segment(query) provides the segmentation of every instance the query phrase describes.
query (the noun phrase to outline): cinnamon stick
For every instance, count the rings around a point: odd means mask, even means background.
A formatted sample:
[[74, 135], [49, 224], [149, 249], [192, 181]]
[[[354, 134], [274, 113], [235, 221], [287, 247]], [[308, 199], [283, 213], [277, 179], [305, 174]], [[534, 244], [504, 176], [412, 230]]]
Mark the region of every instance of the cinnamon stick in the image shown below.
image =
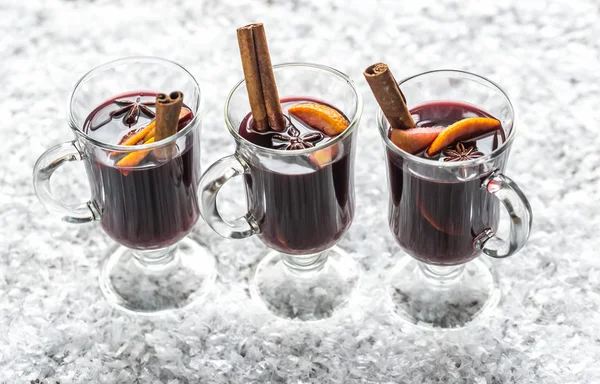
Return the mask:
[[285, 128], [285, 119], [281, 108], [280, 101], [274, 75], [264, 27], [262, 23], [255, 23], [237, 29], [238, 41], [242, 63], [252, 114], [255, 121], [255, 129], [262, 132], [270, 129], [282, 132]]
[[[156, 114], [155, 137], [156, 142], [167, 138], [176, 133], [178, 125], [179, 118], [183, 103], [183, 93], [176, 91], [167, 95], [162, 93], [157, 95], [156, 100]], [[170, 157], [174, 154], [175, 147], [172, 143], [166, 146], [159, 148], [155, 151], [155, 156], [160, 159], [166, 159]]]
[[261, 132], [267, 131], [269, 127], [262, 87], [256, 51], [254, 44], [254, 38], [252, 30], [249, 25], [238, 29], [237, 34], [245, 81], [249, 99], [255, 129]]
[[[184, 127], [190, 122], [192, 117], [192, 113], [190, 110], [182, 108], [179, 115], [179, 118], [177, 126], [177, 131], [181, 130]], [[155, 137], [155, 132], [156, 130], [155, 125], [143, 136], [144, 142], [149, 139]], [[154, 122], [156, 121], [155, 119]]]
[[391, 127], [397, 129], [407, 129], [415, 127], [414, 121], [407, 107], [405, 98], [400, 89], [393, 75], [386, 64], [382, 63], [377, 63], [368, 67], [363, 73], [375, 97]]

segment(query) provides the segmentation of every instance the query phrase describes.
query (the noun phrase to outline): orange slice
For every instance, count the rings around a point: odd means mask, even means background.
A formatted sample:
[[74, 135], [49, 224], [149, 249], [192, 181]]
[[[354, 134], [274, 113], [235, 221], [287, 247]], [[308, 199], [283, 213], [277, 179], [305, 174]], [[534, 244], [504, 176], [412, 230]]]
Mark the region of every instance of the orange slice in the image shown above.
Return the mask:
[[460, 221], [460, 215], [455, 214], [456, 209], [452, 207], [449, 209], [440, 207], [440, 203], [439, 200], [431, 201], [430, 204], [425, 204], [424, 201], [417, 198], [417, 205], [422, 216], [426, 219], [429, 224], [437, 230], [452, 236], [462, 236], [465, 232], [465, 226], [467, 226], [462, 219]]
[[329, 136], [334, 136], [339, 134], [345, 130], [349, 125], [348, 121], [340, 112], [333, 108], [319, 103], [300, 103], [289, 108], [288, 112], [295, 117], [313, 128], [322, 132]]
[[[123, 167], [127, 168], [134, 167], [142, 161], [152, 150], [144, 150], [142, 151], [138, 151], [130, 153], [117, 162], [116, 165], [119, 167]], [[154, 136], [143, 143], [144, 144], [150, 144], [155, 141]], [[125, 176], [127, 176], [129, 172], [127, 170], [121, 169], [121, 173]]]
[[501, 128], [501, 122], [492, 118], [466, 118], [458, 121], [444, 129], [431, 144], [427, 151], [427, 155], [432, 156], [436, 155], [448, 146], [464, 140], [472, 139]]
[[445, 128], [443, 127], [428, 127], [424, 128], [414, 128], [405, 130], [397, 129], [391, 129], [390, 139], [397, 147], [409, 153], [414, 154], [422, 151], [432, 143]]
[[[144, 144], [149, 139], [154, 137], [155, 133], [156, 120], [152, 120], [149, 124], [138, 131], [130, 135], [125, 137], [126, 138], [117, 144], [127, 146], [133, 145], [137, 145], [141, 140]], [[192, 115], [191, 111], [183, 107], [179, 116], [178, 126], [178, 130], [182, 129], [186, 125], [191, 121]], [[120, 154], [120, 152], [116, 151], [110, 153], [110, 156], [115, 156]]]
[[317, 167], [322, 168], [328, 164], [331, 163], [334, 158], [338, 152], [338, 147], [339, 146], [335, 145], [331, 147], [324, 148], [315, 152], [311, 153], [309, 157], [312, 163], [316, 165]]

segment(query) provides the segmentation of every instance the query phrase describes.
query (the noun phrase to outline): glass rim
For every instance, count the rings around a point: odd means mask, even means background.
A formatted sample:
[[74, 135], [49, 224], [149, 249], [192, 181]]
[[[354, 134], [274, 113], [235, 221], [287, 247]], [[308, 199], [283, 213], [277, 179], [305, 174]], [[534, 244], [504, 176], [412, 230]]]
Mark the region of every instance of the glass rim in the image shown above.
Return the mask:
[[[186, 135], [191, 131], [202, 114], [204, 105], [204, 99], [202, 96], [202, 90], [199, 84], [192, 74], [180, 64], [170, 60], [153, 56], [129, 56], [110, 61], [99, 65], [93, 68], [80, 77], [67, 99], [67, 120], [68, 124], [72, 130], [95, 146], [109, 150], [121, 152], [135, 152], [159, 148], [176, 141], [177, 139]], [[181, 130], [165, 139], [150, 144], [128, 145], [111, 144], [100, 140], [95, 139], [84, 132], [75, 121], [72, 107], [76, 94], [80, 87], [87, 79], [96, 74], [126, 63], [135, 61], [145, 63], [159, 63], [166, 64], [184, 72], [192, 82], [194, 87], [198, 90], [198, 105], [195, 111], [192, 120]]]
[[263, 147], [253, 143], [243, 138], [238, 131], [239, 127], [234, 127], [229, 119], [228, 114], [231, 99], [236, 91], [245, 83], [245, 77], [237, 82], [228, 95], [225, 102], [224, 115], [227, 128], [238, 144], [243, 143], [250, 146], [255, 151], [272, 154], [279, 156], [297, 156], [311, 153], [331, 147], [350, 135], [357, 127], [363, 112], [363, 102], [362, 97], [355, 84], [346, 74], [334, 68], [325, 65], [303, 62], [291, 62], [273, 65], [274, 70], [286, 68], [308, 68], [320, 70], [327, 72], [345, 81], [351, 88], [356, 96], [356, 101], [354, 105], [356, 109], [354, 115], [350, 120], [350, 124], [343, 132], [324, 144], [309, 148], [290, 151], [285, 151]]
[[424, 72], [405, 78], [398, 82], [399, 87], [406, 82], [426, 75], [443, 73], [467, 75], [482, 80], [493, 87], [504, 96], [511, 110], [513, 118], [513, 124], [506, 140], [500, 147], [490, 153], [478, 158], [474, 159], [455, 162], [440, 162], [427, 159], [411, 154], [397, 147], [388, 137], [388, 129], [386, 129], [386, 119], [380, 107], [377, 107], [376, 118], [380, 133], [386, 146], [401, 156], [414, 162], [430, 166], [449, 168], [455, 168], [482, 164], [496, 158], [510, 147], [517, 131], [517, 116], [515, 108], [508, 93], [495, 82], [484, 77], [467, 71], [451, 69], [438, 69]]

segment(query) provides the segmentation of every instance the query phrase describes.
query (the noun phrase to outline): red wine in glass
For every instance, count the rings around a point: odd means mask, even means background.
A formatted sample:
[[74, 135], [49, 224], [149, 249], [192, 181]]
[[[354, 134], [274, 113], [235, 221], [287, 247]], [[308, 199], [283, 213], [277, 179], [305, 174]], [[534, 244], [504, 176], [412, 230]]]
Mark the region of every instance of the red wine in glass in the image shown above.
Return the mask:
[[[199, 217], [199, 208], [197, 198], [197, 186], [200, 175], [198, 161], [200, 147], [191, 143], [185, 146], [185, 150], [166, 162], [156, 162], [152, 152], [133, 168], [123, 169], [115, 164], [126, 154], [116, 154], [108, 153], [104, 156], [93, 156], [94, 161], [85, 161], [92, 188], [92, 201], [95, 201], [101, 214], [101, 225], [108, 235], [120, 244], [133, 249], [154, 249], [163, 248], [176, 243], [189, 233]], [[157, 93], [149, 92], [132, 92], [114, 97], [98, 106], [88, 117], [85, 124], [85, 134], [99, 141], [117, 144], [149, 124], [155, 117], [154, 103]], [[192, 115], [191, 110], [187, 121], [191, 120]]]
[[[334, 246], [350, 227], [354, 212], [354, 193], [351, 185], [353, 177], [352, 172], [351, 155], [345, 155], [340, 158], [311, 172], [281, 173], [251, 165], [251, 172], [245, 176], [248, 205], [251, 213], [258, 223], [260, 230], [260, 238], [269, 247], [285, 254], [310, 254], [324, 251]], [[282, 109], [286, 118], [286, 129], [282, 132], [259, 132], [254, 129], [251, 114], [247, 115], [240, 125], [239, 132], [243, 138], [259, 146], [283, 151], [301, 149], [293, 146], [299, 143], [305, 148], [311, 148], [330, 141], [331, 137], [305, 124], [288, 113], [288, 108], [301, 103], [318, 103], [332, 107], [321, 101], [308, 98], [290, 97], [281, 100]]]
[[[456, 265], [466, 263], [481, 254], [473, 246], [474, 238], [488, 228], [497, 229], [499, 218], [499, 203], [497, 199], [481, 188], [483, 177], [464, 181], [432, 181], [405, 168], [403, 158], [387, 148], [387, 154], [391, 199], [389, 219], [392, 232], [400, 246], [413, 257], [422, 262], [435, 265]], [[440, 101], [420, 105], [410, 111], [418, 127], [448, 126], [464, 118], [477, 117], [494, 117], [470, 104], [450, 101]], [[504, 140], [504, 133], [501, 129], [481, 137], [475, 137], [458, 144], [454, 144], [434, 157], [428, 157], [424, 151], [415, 155], [433, 161], [454, 161], [461, 160], [456, 156], [470, 150], [469, 158], [482, 156], [490, 153], [501, 145]]]

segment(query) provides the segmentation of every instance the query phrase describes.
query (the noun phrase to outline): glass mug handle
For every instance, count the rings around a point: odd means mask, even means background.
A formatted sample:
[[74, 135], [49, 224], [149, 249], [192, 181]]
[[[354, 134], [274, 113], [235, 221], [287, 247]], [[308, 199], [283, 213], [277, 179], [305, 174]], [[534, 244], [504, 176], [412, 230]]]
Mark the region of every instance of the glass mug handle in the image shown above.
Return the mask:
[[516, 183], [499, 171], [495, 171], [488, 177], [484, 181], [481, 187], [491, 194], [495, 196], [502, 202], [510, 217], [510, 234], [508, 240], [501, 239], [491, 229], [487, 229], [475, 238], [474, 247], [491, 257], [500, 258], [511, 256], [523, 247], [529, 236], [532, 223], [532, 212], [531, 207], [526, 197]]
[[63, 142], [49, 149], [40, 156], [34, 166], [33, 175], [33, 179], [35, 192], [39, 200], [48, 211], [54, 214], [62, 215], [62, 220], [71, 223], [83, 223], [98, 220], [100, 216], [91, 201], [75, 205], [67, 205], [55, 197], [52, 193], [50, 183], [50, 179], [53, 173], [61, 166], [69, 162], [83, 160], [83, 156], [75, 145], [75, 142]]
[[200, 191], [201, 195], [200, 202], [201, 206], [200, 209], [204, 219], [212, 229], [220, 235], [227, 238], [238, 239], [246, 238], [258, 233], [258, 226], [249, 213], [230, 222], [223, 219], [217, 208], [217, 195], [222, 186], [228, 181], [234, 177], [249, 173], [249, 170], [245, 163], [235, 155], [231, 155], [221, 159], [210, 166], [200, 180]]

